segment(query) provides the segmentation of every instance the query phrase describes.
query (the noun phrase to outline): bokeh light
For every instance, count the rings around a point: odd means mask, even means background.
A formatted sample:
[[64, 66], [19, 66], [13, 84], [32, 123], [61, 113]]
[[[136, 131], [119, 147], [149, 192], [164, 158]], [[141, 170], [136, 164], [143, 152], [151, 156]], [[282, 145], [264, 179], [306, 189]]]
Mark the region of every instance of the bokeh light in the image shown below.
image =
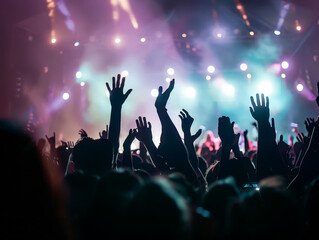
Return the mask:
[[65, 92], [65, 94], [64, 92], [62, 96], [63, 100], [68, 100], [70, 96], [68, 92]]
[[158, 90], [156, 89], [152, 89], [151, 92], [152, 97], [157, 97], [158, 95]]
[[77, 40], [74, 44], [75, 47], [79, 46], [80, 44]]
[[299, 92], [303, 91], [304, 88], [303, 84], [299, 83], [300, 84], [297, 84], [296, 88]]
[[208, 75], [204, 78], [208, 81], [211, 80], [211, 76], [209, 75]]
[[186, 89], [185, 87], [185, 92], [184, 92], [186, 97], [191, 98], [195, 98], [196, 94], [196, 92], [195, 88], [191, 87], [187, 87]]
[[268, 96], [273, 92], [273, 87], [271, 82], [266, 80], [263, 81], [262, 80], [259, 84], [257, 93], [258, 92], [259, 93], [263, 93]]
[[83, 86], [81, 87], [85, 86], [85, 82], [83, 80], [81, 83], [80, 81], [80, 86]]
[[207, 71], [210, 73], [214, 73], [215, 71], [215, 67], [211, 65], [207, 67]]
[[240, 68], [242, 71], [246, 71], [248, 69], [248, 65], [246, 63], [242, 63], [240, 64]]
[[121, 41], [121, 39], [117, 37], [117, 38], [114, 39], [115, 44], [119, 44]]
[[79, 79], [82, 78], [83, 74], [82, 76], [82, 72], [78, 71], [79, 72], [76, 72], [75, 76], [77, 76], [75, 77]]
[[146, 43], [146, 38], [144, 37], [143, 36], [140, 40], [140, 42], [144, 43], [145, 41]]
[[167, 74], [170, 75], [174, 75], [175, 71], [173, 68], [168, 68], [167, 70]]
[[281, 64], [282, 68], [284, 69], [288, 69], [289, 65], [290, 64], [286, 61], [283, 61]]
[[275, 30], [274, 33], [274, 34], [278, 36], [282, 33], [278, 30]]
[[121, 74], [122, 77], [127, 77], [129, 73], [127, 70], [123, 70]]
[[54, 44], [58, 41], [57, 40], [56, 38], [52, 38], [51, 41], [52, 44]]

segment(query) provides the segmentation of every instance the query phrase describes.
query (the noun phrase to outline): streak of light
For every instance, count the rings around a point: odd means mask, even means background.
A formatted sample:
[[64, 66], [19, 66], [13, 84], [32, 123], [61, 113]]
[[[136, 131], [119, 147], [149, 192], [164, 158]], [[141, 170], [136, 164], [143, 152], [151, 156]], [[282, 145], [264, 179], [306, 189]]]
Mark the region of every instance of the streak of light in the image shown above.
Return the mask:
[[134, 29], [138, 29], [138, 23], [134, 14], [131, 8], [129, 0], [110, 0], [110, 2], [113, 7], [113, 20], [118, 21], [120, 18], [118, 8], [118, 6], [127, 13], [130, 19], [132, 25]]

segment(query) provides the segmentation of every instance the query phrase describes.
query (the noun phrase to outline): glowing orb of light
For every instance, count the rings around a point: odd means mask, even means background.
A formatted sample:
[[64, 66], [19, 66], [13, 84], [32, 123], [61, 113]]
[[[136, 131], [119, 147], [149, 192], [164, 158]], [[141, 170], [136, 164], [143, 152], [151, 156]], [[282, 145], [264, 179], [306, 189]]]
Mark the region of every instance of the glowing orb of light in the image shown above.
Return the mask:
[[158, 95], [158, 90], [157, 89], [153, 89], [151, 90], [151, 94], [153, 97], [157, 97]]
[[167, 71], [168, 75], [173, 75], [175, 72], [173, 68], [168, 68]]
[[296, 87], [296, 88], [300, 93], [304, 88], [304, 87], [300, 82]]
[[68, 92], [64, 92], [66, 93], [63, 93], [62, 97], [64, 100], [68, 100], [70, 96]]
[[207, 67], [207, 71], [210, 73], [214, 73], [215, 71], [215, 67], [211, 65]]

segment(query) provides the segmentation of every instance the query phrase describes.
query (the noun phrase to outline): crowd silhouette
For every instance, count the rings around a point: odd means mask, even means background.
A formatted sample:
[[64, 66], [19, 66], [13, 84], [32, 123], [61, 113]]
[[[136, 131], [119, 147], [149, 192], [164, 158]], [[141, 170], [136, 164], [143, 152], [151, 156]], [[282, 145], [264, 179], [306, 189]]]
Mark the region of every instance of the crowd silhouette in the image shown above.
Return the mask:
[[[170, 116], [166, 106], [175, 84], [174, 78], [165, 91], [160, 86], [154, 106], [161, 124], [160, 144], [156, 146], [153, 140], [151, 123], [144, 116], [137, 116], [135, 129], [130, 129], [123, 144], [123, 151], [119, 152], [121, 125], [121, 110], [133, 90], [124, 91], [125, 79], [120, 74], [112, 78], [112, 83], [106, 83], [111, 107], [110, 120], [105, 129], [99, 133], [100, 139], [92, 139], [83, 128], [79, 132], [80, 137], [75, 143], [70, 141], [57, 144], [55, 134], [37, 141], [10, 122], [2, 121], [0, 125], [2, 150], [1, 155], [6, 173], [7, 191], [4, 195], [7, 202], [2, 206], [6, 224], [4, 234], [9, 239], [25, 238], [44, 239], [186, 239], [318, 239], [317, 227], [319, 222], [319, 120], [305, 115], [306, 134], [299, 133], [296, 142], [288, 144], [276, 132], [274, 117], [270, 118], [270, 99], [262, 93], [250, 97], [251, 105], [250, 114], [256, 122], [255, 126], [258, 132], [257, 149], [247, 137], [247, 130], [242, 132], [243, 148], [239, 147], [239, 141], [241, 134], [234, 131], [234, 121], [225, 115], [218, 118], [218, 139], [208, 130], [200, 144], [194, 144], [202, 133], [201, 129], [193, 132], [191, 129], [194, 119], [187, 110], [181, 108], [180, 115], [183, 136], [180, 135]], [[141, 143], [138, 151], [132, 151], [131, 146], [135, 138]], [[319, 107], [319, 82], [316, 102]], [[45, 151], [45, 144], [49, 145], [50, 151]]]

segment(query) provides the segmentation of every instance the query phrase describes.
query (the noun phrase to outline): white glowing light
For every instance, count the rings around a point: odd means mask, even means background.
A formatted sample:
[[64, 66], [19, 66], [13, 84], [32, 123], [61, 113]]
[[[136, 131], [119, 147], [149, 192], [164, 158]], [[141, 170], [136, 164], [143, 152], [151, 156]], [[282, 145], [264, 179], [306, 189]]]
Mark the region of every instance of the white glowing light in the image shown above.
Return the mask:
[[270, 95], [272, 93], [273, 89], [273, 87], [271, 83], [267, 81], [263, 81], [259, 84], [258, 91], [260, 93], [264, 93], [266, 95]]
[[74, 43], [75, 48], [76, 47], [80, 45], [80, 43], [78, 41]]
[[252, 36], [254, 36], [256, 34], [252, 31], [251, 31], [248, 33]]
[[297, 25], [296, 28], [297, 31], [301, 31], [301, 29], [302, 29], [300, 25]]
[[184, 32], [182, 35], [183, 38], [186, 38], [187, 36], [186, 32], [185, 34]]
[[115, 44], [119, 44], [121, 41], [121, 39], [119, 38], [115, 38], [114, 40]]
[[68, 100], [70, 96], [69, 93], [65, 92], [66, 93], [63, 93], [62, 97], [64, 100]]
[[54, 44], [58, 41], [57, 40], [56, 38], [52, 38], [51, 41], [52, 44]]
[[158, 90], [157, 89], [153, 89], [151, 90], [151, 94], [153, 97], [157, 97], [158, 95]]
[[81, 81], [83, 82], [80, 82], [80, 84], [82, 87], [85, 86], [85, 82]]
[[173, 75], [175, 72], [173, 68], [169, 68], [168, 67], [167, 72], [169, 75]]
[[222, 33], [217, 33], [217, 35], [215, 35], [219, 38], [222, 38], [223, 37]]
[[284, 73], [282, 73], [281, 76], [281, 78], [285, 79], [286, 78], [286, 74]]
[[287, 69], [289, 67], [289, 63], [287, 61], [283, 61], [281, 64], [281, 65], [283, 69]]
[[248, 69], [248, 65], [246, 63], [242, 63], [241, 65], [240, 63], [240, 68], [242, 71], [246, 71]]
[[192, 87], [188, 87], [185, 89], [185, 93], [186, 97], [190, 98], [194, 98], [196, 95], [196, 90]]
[[210, 73], [214, 73], [215, 71], [215, 67], [211, 65], [207, 67], [207, 71]]
[[211, 80], [211, 76], [209, 75], [208, 75], [205, 77], [207, 81]]
[[278, 36], [279, 35], [282, 33], [278, 30], [276, 30], [275, 29], [274, 34]]
[[82, 79], [82, 72], [78, 71], [77, 73], [76, 71], [76, 78], [80, 79], [81, 77]]
[[139, 40], [143, 43], [146, 42], [146, 38], [144, 37], [143, 37]]
[[235, 92], [235, 89], [233, 85], [229, 84], [224, 84], [222, 88], [222, 90], [224, 93], [225, 94], [229, 96], [233, 96]]
[[249, 73], [245, 76], [249, 79], [253, 78], [251, 77], [253, 76]]
[[166, 83], [167, 81], [169, 83], [171, 80], [171, 78], [167, 77], [166, 79]]
[[304, 88], [304, 87], [300, 82], [296, 87], [299, 92], [301, 92]]
[[121, 74], [122, 77], [127, 77], [129, 73], [127, 70], [123, 70]]

